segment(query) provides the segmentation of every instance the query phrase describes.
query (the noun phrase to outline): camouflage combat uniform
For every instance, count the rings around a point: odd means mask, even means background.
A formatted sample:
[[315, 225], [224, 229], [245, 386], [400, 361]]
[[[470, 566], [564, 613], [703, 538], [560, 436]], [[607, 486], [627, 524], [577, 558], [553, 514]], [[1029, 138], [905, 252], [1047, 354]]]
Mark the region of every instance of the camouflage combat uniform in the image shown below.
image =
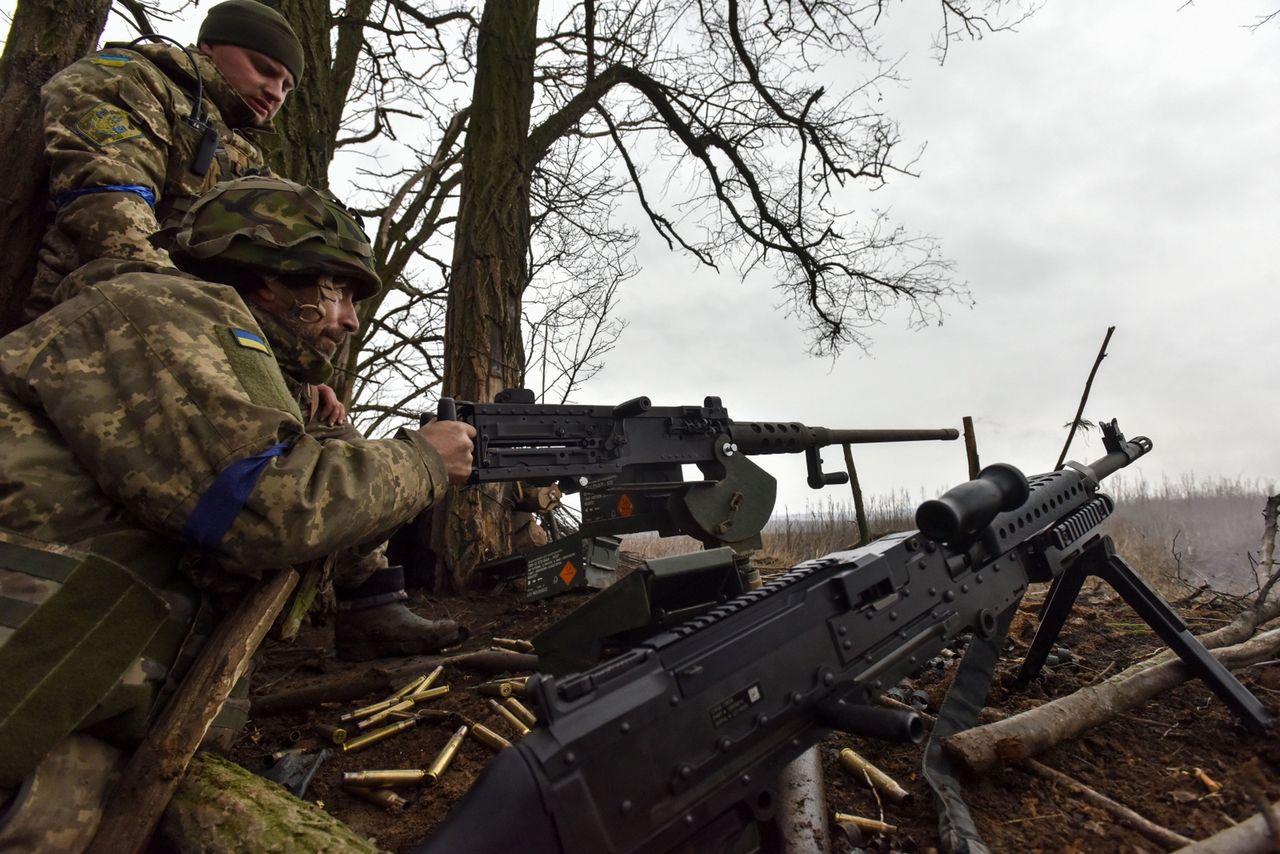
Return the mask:
[[[352, 431], [347, 440], [319, 440], [305, 432], [301, 413], [261, 329], [234, 289], [181, 275], [133, 273], [84, 289], [72, 304], [0, 340], [0, 485], [0, 526], [44, 540], [73, 544], [115, 525], [147, 528], [197, 545], [250, 576], [326, 555], [343, 545], [383, 538], [441, 495], [447, 483], [440, 456], [414, 431], [404, 431], [392, 440], [365, 440]], [[227, 472], [249, 479], [250, 491], [242, 497]]]
[[[130, 49], [109, 47], [81, 59], [53, 77], [42, 89], [50, 197], [56, 212], [44, 238], [32, 291], [24, 308], [24, 319], [30, 321], [67, 296], [57, 290], [64, 276], [98, 257], [137, 261], [139, 270], [172, 267], [167, 251], [170, 238], [193, 201], [219, 181], [263, 170], [263, 153], [244, 132], [254, 130], [255, 115], [208, 58], [195, 49], [147, 43]], [[202, 173], [198, 162], [206, 126], [217, 133], [216, 151]], [[203, 86], [202, 127], [190, 121], [198, 83], [191, 61], [195, 60]]]
[[[354, 543], [377, 543], [441, 496], [448, 482], [441, 457], [415, 430], [384, 440], [318, 438], [308, 434], [266, 335], [235, 290], [180, 274], [130, 273], [96, 285], [82, 276], [82, 293], [0, 341], [0, 507], [0, 527], [46, 542], [63, 543], [110, 557], [152, 588], [163, 588], [192, 554], [215, 557], [224, 578], [249, 577], [326, 556]], [[73, 715], [68, 699], [57, 702], [64, 736], [100, 698], [85, 696]], [[11, 649], [18, 634], [0, 634], [0, 666], [23, 669]], [[16, 764], [5, 758], [4, 721], [0, 721], [0, 774], [13, 774]], [[43, 754], [52, 744], [29, 746], [29, 737], [18, 744], [22, 756]], [[119, 696], [110, 710], [126, 711]], [[95, 262], [105, 272], [113, 269], [109, 262]], [[91, 625], [103, 615], [84, 614]], [[11, 589], [0, 583], [0, 600]]]

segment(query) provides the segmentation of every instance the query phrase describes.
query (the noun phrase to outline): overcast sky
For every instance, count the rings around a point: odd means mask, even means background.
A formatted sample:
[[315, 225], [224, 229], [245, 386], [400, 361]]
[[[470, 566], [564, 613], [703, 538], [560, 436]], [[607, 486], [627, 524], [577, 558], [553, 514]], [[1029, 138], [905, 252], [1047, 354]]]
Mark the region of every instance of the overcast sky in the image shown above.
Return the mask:
[[[1017, 30], [955, 47], [941, 69], [928, 53], [931, 17], [910, 19], [903, 6], [891, 5], [893, 44], [905, 53], [905, 87], [885, 90], [885, 112], [899, 120], [906, 144], [927, 144], [918, 179], [903, 179], [865, 199], [865, 206], [890, 207], [898, 222], [938, 237], [977, 300], [972, 309], [955, 304], [943, 326], [910, 332], [902, 319], [879, 326], [870, 358], [853, 351], [834, 361], [810, 358], [797, 324], [778, 315], [767, 277], [711, 276], [647, 236], [641, 248], [645, 272], [624, 292], [622, 309], [630, 324], [615, 357], [578, 399], [607, 402], [645, 393], [661, 404], [696, 403], [707, 393], [719, 394], [735, 419], [794, 420], [831, 427], [958, 427], [963, 416], [973, 416], [982, 462], [1008, 461], [1031, 473], [1051, 469], [1108, 324], [1118, 327], [1092, 390], [1086, 418], [1118, 418], [1125, 433], [1150, 435], [1156, 450], [1136, 467], [1150, 480], [1181, 477], [1277, 480], [1280, 468], [1274, 420], [1280, 411], [1276, 252], [1280, 242], [1280, 23], [1253, 34], [1242, 27], [1265, 8], [1259, 3], [1205, 4], [1177, 11], [1178, 3], [1051, 2]], [[967, 477], [963, 443], [868, 446], [854, 451], [865, 491], [931, 491]], [[812, 499], [799, 457], [767, 465], [780, 478], [779, 504], [795, 509]], [[1101, 455], [1097, 437], [1072, 447], [1077, 460]], [[839, 451], [827, 451], [828, 468], [842, 468]], [[830, 486], [826, 491], [843, 500], [847, 488]], [[933, 15], [934, 3], [912, 5]]]
[[[954, 46], [943, 68], [929, 54], [936, 3], [888, 5], [887, 45], [903, 56], [904, 87], [884, 89], [884, 111], [900, 121], [905, 148], [927, 144], [918, 179], [901, 179], [877, 193], [849, 196], [858, 207], [890, 208], [898, 223], [937, 236], [976, 299], [973, 309], [953, 304], [944, 326], [911, 332], [901, 316], [874, 330], [871, 356], [852, 351], [834, 361], [811, 358], [798, 323], [779, 314], [768, 275], [713, 274], [670, 252], [642, 227], [641, 275], [624, 286], [622, 310], [629, 326], [605, 370], [574, 398], [580, 402], [613, 403], [644, 393], [660, 405], [697, 403], [715, 393], [739, 420], [794, 420], [831, 427], [959, 427], [962, 416], [973, 415], [982, 462], [1008, 461], [1031, 473], [1051, 468], [1107, 325], [1118, 327], [1085, 414], [1093, 420], [1117, 417], [1126, 433], [1150, 435], [1156, 450], [1137, 467], [1149, 481], [1185, 476], [1273, 481], [1280, 477], [1280, 445], [1272, 431], [1280, 397], [1275, 255], [1280, 231], [1280, 21], [1254, 34], [1243, 26], [1270, 9], [1264, 0], [1179, 8], [1179, 0], [1145, 4], [1053, 0], [1016, 31]], [[855, 452], [864, 489], [874, 494], [906, 489], [915, 497], [966, 478], [963, 444], [956, 442], [862, 447]], [[779, 504], [797, 512], [817, 495], [806, 488], [801, 457], [764, 461], [780, 480]], [[1097, 437], [1078, 443], [1071, 457], [1089, 460], [1102, 452]], [[194, 19], [165, 28], [180, 39], [194, 40]], [[838, 450], [825, 453], [829, 468], [842, 468]], [[827, 491], [842, 501], [848, 489], [834, 486]], [[115, 19], [107, 37], [125, 33]]]

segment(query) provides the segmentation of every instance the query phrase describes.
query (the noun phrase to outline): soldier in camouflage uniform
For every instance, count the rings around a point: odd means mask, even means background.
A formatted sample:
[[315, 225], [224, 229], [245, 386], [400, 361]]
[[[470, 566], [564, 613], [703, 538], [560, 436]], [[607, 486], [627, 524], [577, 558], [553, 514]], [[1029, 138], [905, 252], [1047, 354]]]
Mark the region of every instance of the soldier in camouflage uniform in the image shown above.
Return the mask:
[[[248, 177], [220, 187], [192, 208], [176, 242], [175, 261], [214, 282], [179, 273], [114, 273], [113, 261], [96, 261], [78, 275], [79, 293], [0, 342], [0, 526], [14, 533], [0, 534], [0, 782], [0, 851], [48, 830], [38, 841], [48, 850], [74, 851], [86, 844], [97, 818], [93, 804], [75, 804], [77, 834], [59, 819], [22, 822], [38, 806], [40, 785], [21, 788], [16, 809], [6, 814], [3, 790], [66, 768], [77, 769], [79, 794], [94, 792], [113, 761], [88, 734], [126, 746], [142, 732], [166, 686], [178, 678], [193, 622], [217, 616], [194, 606], [196, 586], [229, 591], [238, 581], [329, 555], [352, 544], [375, 543], [438, 499], [449, 482], [462, 482], [470, 470], [474, 429], [458, 422], [436, 422], [385, 440], [309, 435], [289, 383], [323, 378], [328, 357], [356, 326], [353, 302], [378, 290], [365, 237], [347, 211], [327, 196], [280, 179]], [[395, 602], [368, 609], [404, 608]]]
[[251, 134], [271, 130], [271, 119], [304, 71], [303, 49], [292, 29], [280, 14], [255, 0], [228, 0], [211, 8], [200, 30], [198, 50], [162, 44], [110, 45], [60, 71], [41, 89], [53, 219], [46, 232], [30, 297], [23, 311], [31, 321], [66, 296], [57, 290], [64, 277], [93, 259], [114, 258], [142, 271], [173, 267], [167, 251], [183, 215], [196, 198], [222, 180], [262, 171], [265, 160]]

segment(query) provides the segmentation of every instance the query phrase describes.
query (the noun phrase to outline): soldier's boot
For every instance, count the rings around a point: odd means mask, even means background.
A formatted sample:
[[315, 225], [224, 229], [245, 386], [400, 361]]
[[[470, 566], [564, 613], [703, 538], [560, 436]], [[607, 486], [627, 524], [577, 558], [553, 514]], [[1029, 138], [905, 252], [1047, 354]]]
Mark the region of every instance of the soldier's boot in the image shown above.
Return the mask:
[[338, 657], [347, 660], [361, 661], [387, 657], [429, 653], [458, 642], [467, 635], [453, 620], [429, 620], [412, 613], [404, 604], [408, 597], [404, 587], [404, 570], [398, 566], [388, 566], [377, 570], [355, 586], [344, 585], [341, 581], [335, 582], [335, 594], [338, 601], [338, 611], [335, 621], [335, 646]]
[[335, 646], [338, 657], [345, 660], [360, 661], [389, 657], [430, 653], [459, 642], [466, 637], [466, 631], [451, 619], [428, 620], [413, 613], [401, 602], [392, 602], [358, 610], [339, 610], [335, 622]]

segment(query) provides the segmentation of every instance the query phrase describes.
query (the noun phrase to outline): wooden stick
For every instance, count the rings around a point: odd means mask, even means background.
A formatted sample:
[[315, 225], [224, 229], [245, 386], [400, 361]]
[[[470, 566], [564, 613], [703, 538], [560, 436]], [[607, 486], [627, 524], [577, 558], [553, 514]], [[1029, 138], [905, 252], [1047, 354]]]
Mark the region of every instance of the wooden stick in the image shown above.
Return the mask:
[[180, 687], [131, 758], [103, 814], [103, 819], [89, 850], [117, 854], [132, 854], [143, 850], [207, 730], [238, 680], [244, 675], [258, 646], [298, 582], [298, 574], [291, 569], [273, 574], [259, 582], [223, 620], [202, 647]]
[[854, 502], [856, 519], [859, 532], [859, 545], [865, 545], [870, 541], [869, 526], [865, 510], [864, 499], [853, 458], [850, 444], [846, 443], [842, 446]]
[[1164, 827], [1157, 825], [1135, 812], [1069, 776], [1034, 759], [1028, 759], [1021, 764], [1035, 775], [1045, 779], [1065, 786], [1081, 796], [1086, 801], [1108, 812], [1140, 834], [1151, 841], [1171, 850], [1190, 844], [1192, 840]]
[[1076, 431], [1080, 423], [1091, 390], [1091, 386], [1100, 365], [1106, 355], [1106, 348], [1115, 330], [1115, 326], [1110, 326], [1107, 330], [1105, 337], [1088, 377], [1075, 417], [1072, 421], [1066, 441], [1054, 469], [1056, 471], [1062, 468], [1067, 454]]
[[977, 479], [978, 475], [981, 470], [972, 416], [964, 416], [962, 420], [970, 480]]

